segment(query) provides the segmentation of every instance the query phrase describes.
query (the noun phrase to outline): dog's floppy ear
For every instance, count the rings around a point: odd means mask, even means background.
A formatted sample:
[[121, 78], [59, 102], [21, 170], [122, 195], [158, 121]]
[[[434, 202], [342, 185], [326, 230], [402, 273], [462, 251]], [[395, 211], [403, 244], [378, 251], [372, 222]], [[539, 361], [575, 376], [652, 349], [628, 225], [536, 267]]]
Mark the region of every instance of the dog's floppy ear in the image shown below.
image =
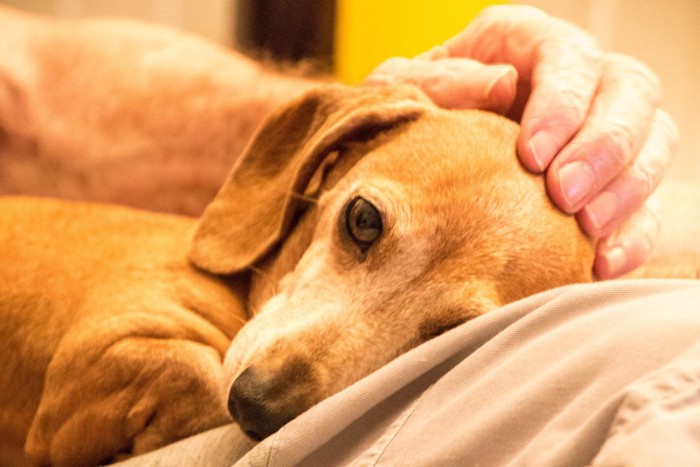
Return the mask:
[[271, 115], [260, 128], [217, 196], [204, 212], [197, 229], [190, 254], [190, 260], [199, 268], [218, 274], [229, 274], [245, 269], [268, 252], [289, 229], [296, 215], [304, 206], [298, 195], [304, 193], [307, 185], [327, 155], [357, 135], [368, 130], [387, 128], [400, 122], [417, 118], [426, 106], [427, 98], [411, 87], [358, 89], [340, 85], [327, 85], [315, 89]]

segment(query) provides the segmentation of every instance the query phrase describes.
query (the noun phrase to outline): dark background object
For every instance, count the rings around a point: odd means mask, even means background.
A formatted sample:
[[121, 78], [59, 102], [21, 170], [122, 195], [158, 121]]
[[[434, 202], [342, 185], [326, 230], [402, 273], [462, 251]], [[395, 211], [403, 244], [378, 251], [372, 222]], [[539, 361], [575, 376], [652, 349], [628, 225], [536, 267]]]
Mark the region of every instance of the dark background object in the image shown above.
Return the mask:
[[258, 58], [268, 59], [284, 63], [297, 63], [303, 61], [318, 71], [330, 73], [333, 67], [333, 57], [335, 13], [335, 0], [239, 0], [236, 22], [236, 42], [242, 51]]

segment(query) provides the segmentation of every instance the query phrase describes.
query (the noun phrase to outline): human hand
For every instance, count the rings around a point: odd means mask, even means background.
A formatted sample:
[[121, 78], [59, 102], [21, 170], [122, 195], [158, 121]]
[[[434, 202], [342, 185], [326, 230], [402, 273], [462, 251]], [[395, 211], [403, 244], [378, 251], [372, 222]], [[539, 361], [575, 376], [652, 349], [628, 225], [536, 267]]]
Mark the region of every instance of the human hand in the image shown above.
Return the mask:
[[505, 114], [522, 124], [517, 150], [524, 166], [536, 173], [546, 172], [547, 189], [554, 203], [565, 212], [575, 214], [584, 231], [598, 240], [594, 272], [601, 279], [614, 278], [632, 270], [647, 259], [658, 233], [655, 203], [650, 197], [671, 161], [677, 141], [677, 129], [672, 119], [659, 108], [660, 85], [654, 74], [644, 65], [628, 57], [602, 52], [591, 36], [572, 25], [528, 6], [496, 6], [487, 8], [461, 33], [413, 60], [392, 59], [381, 65], [367, 77], [367, 83], [410, 82], [418, 85], [439, 105], [449, 108], [484, 108]]

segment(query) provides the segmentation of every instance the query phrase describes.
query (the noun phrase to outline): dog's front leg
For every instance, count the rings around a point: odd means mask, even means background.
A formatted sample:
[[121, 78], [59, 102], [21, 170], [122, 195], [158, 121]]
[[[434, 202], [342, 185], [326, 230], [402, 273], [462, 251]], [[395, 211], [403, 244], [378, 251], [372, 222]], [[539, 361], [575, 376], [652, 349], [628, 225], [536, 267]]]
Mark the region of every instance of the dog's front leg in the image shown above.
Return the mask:
[[134, 313], [114, 319], [95, 320], [88, 325], [82, 324], [64, 337], [48, 368], [43, 394], [25, 446], [26, 454], [40, 465], [93, 465], [149, 451], [190, 435], [228, 422], [227, 412], [221, 397], [221, 346], [208, 336], [213, 330], [195, 316], [182, 311], [178, 319], [150, 313]]

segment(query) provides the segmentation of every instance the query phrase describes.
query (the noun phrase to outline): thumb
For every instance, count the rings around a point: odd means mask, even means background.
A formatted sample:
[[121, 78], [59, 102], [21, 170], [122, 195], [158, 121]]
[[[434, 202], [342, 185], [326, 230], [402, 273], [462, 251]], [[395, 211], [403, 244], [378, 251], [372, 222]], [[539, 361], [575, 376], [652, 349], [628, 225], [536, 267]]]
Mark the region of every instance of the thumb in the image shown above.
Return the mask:
[[447, 58], [436, 60], [392, 58], [382, 63], [367, 76], [362, 84], [367, 85], [413, 84], [419, 87], [440, 107], [458, 109], [475, 108], [504, 113], [509, 110], [515, 99], [518, 74], [514, 67], [507, 65], [486, 65], [474, 60], [459, 58]]

